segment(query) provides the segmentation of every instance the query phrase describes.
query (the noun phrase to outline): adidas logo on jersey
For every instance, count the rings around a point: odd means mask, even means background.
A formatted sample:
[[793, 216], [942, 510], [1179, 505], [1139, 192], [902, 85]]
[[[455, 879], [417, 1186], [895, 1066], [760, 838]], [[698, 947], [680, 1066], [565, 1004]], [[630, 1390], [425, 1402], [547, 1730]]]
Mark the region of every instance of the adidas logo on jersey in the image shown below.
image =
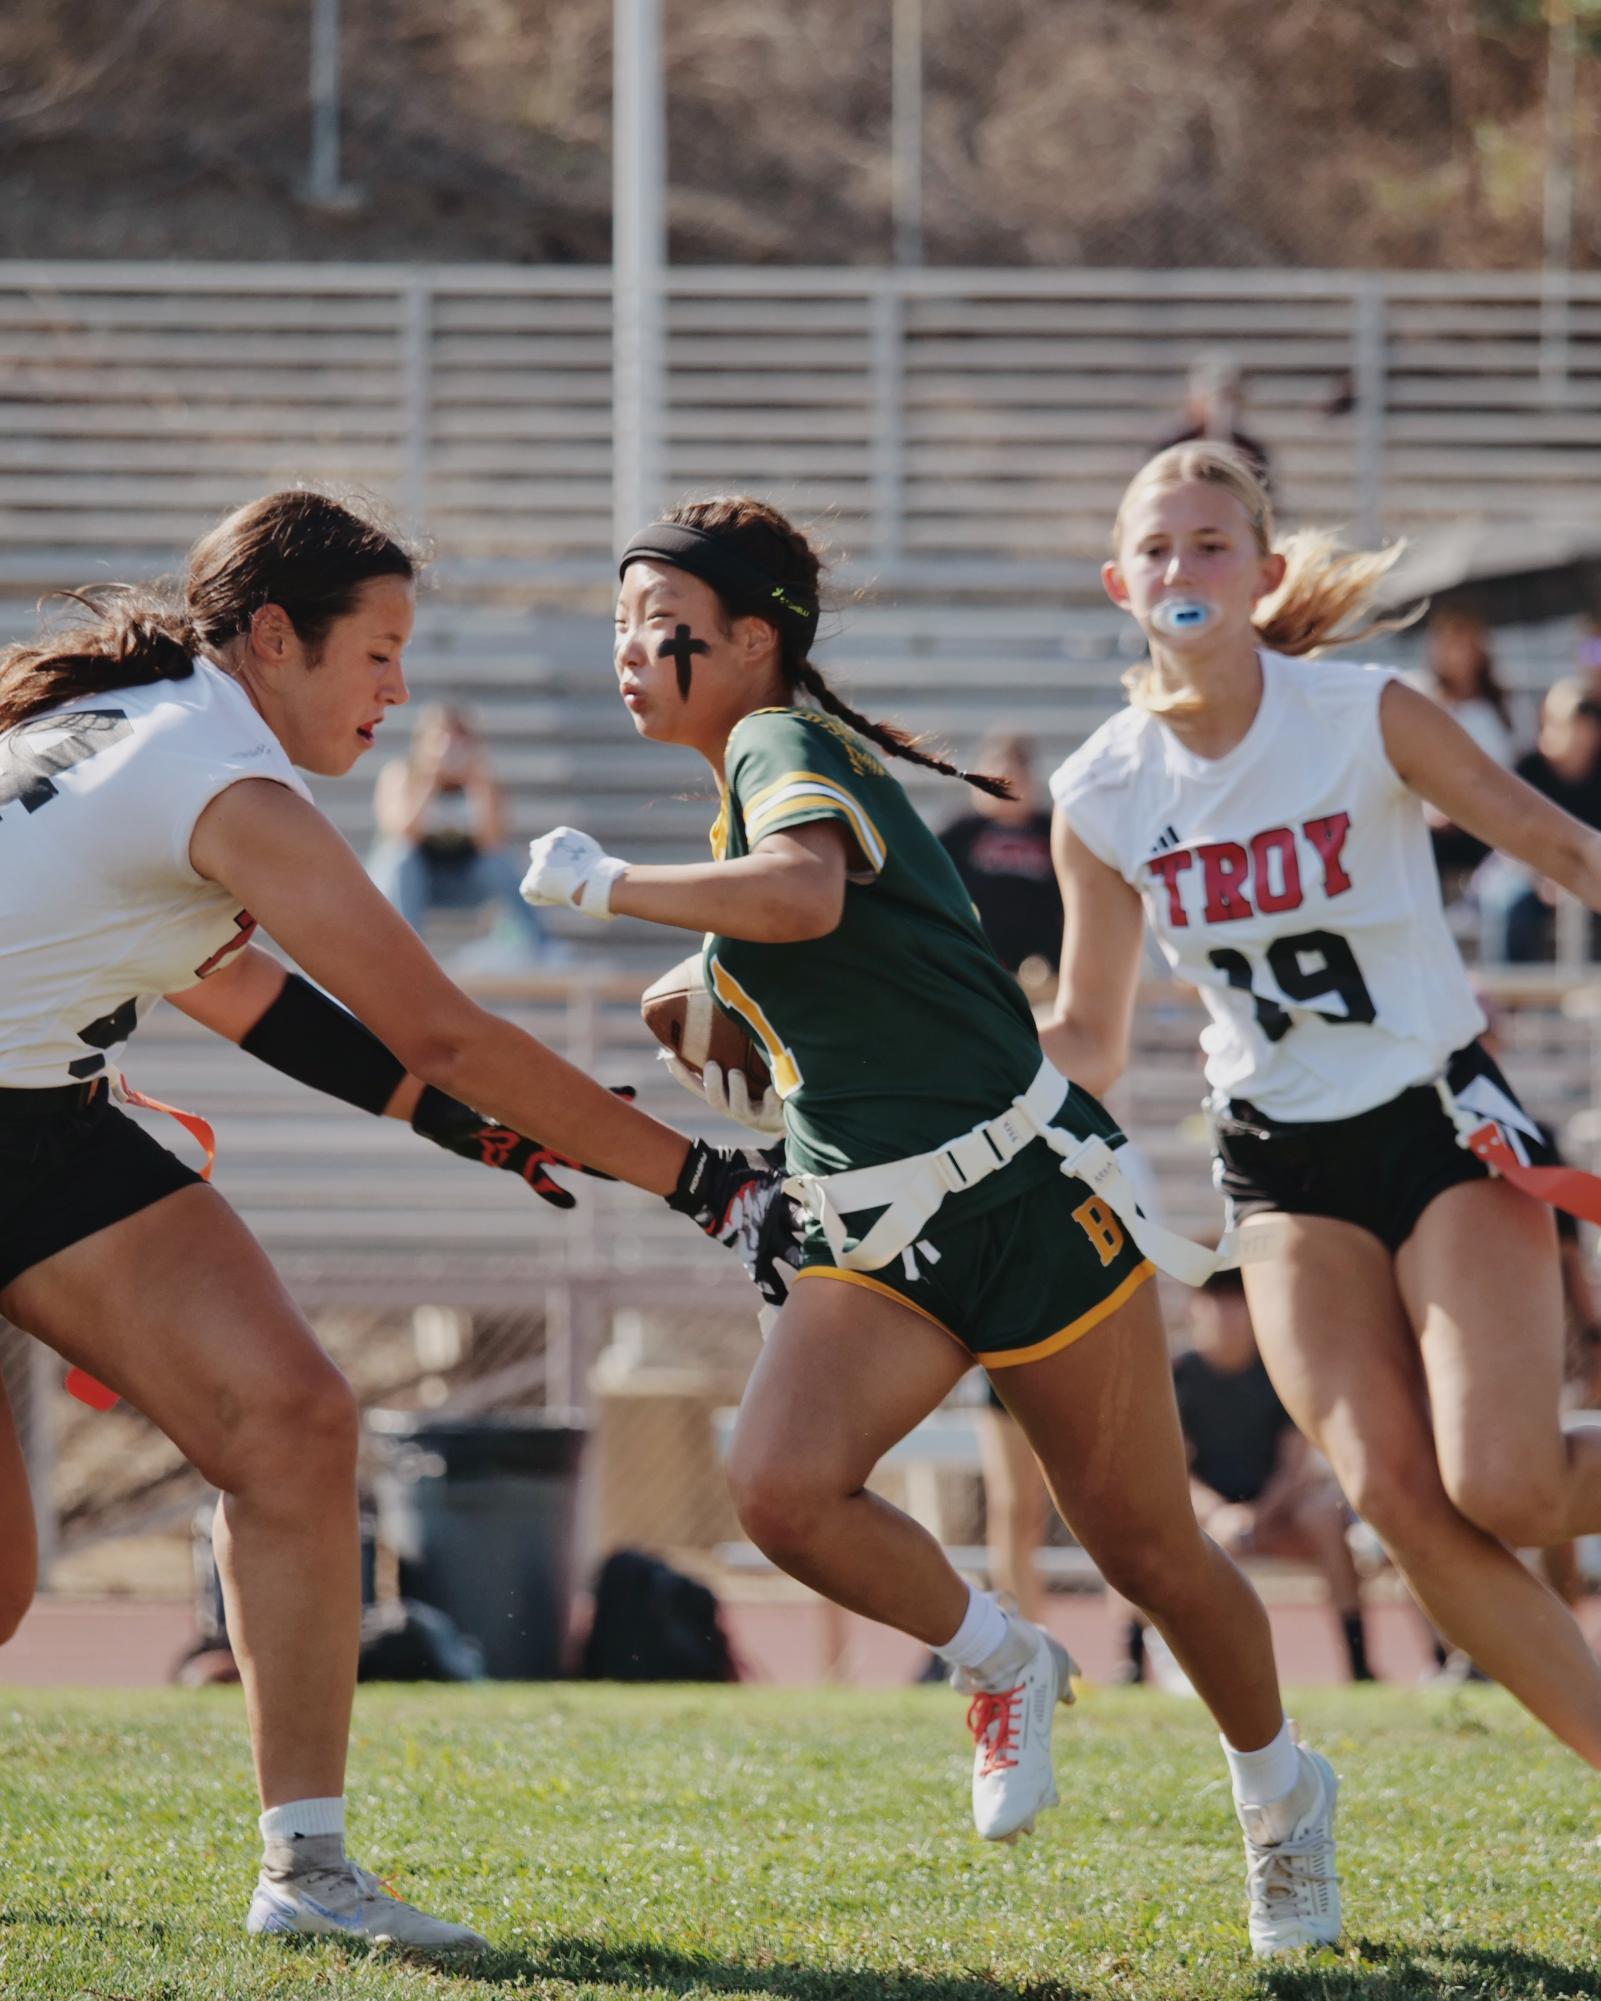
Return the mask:
[[1153, 844], [1148, 859], [1152, 859], [1180, 845], [1180, 837], [1175, 828], [1169, 823]]

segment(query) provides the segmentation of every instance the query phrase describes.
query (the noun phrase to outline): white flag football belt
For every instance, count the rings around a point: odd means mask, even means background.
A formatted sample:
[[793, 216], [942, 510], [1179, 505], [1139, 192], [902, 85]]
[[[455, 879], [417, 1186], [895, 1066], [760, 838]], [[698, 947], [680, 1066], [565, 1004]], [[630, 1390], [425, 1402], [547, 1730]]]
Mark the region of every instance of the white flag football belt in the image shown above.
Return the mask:
[[[1050, 1123], [1065, 1101], [1070, 1084], [1049, 1062], [1044, 1062], [1028, 1089], [1007, 1110], [932, 1152], [824, 1177], [805, 1173], [791, 1177], [784, 1186], [821, 1228], [838, 1265], [844, 1270], [871, 1271], [886, 1265], [912, 1245], [947, 1197], [975, 1186], [1006, 1165], [1028, 1144], [1040, 1138], [1059, 1156], [1062, 1174], [1082, 1181], [1117, 1218], [1142, 1253], [1168, 1274], [1194, 1287], [1239, 1260], [1231, 1235], [1215, 1251], [1158, 1223], [1144, 1213], [1111, 1145], [1097, 1135], [1079, 1136]], [[884, 1211], [854, 1246], [850, 1246], [846, 1216], [876, 1209]]]

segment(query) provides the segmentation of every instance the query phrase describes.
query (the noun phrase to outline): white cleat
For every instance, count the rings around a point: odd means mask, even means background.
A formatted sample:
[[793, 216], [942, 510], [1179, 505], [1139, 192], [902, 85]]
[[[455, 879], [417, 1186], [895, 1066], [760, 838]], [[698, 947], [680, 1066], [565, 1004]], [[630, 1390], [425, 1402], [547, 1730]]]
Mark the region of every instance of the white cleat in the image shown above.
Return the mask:
[[1248, 1926], [1253, 1955], [1262, 1959], [1338, 1943], [1341, 1929], [1340, 1893], [1335, 1870], [1334, 1815], [1338, 1781], [1326, 1757], [1301, 1748], [1302, 1774], [1287, 1800], [1264, 1806], [1240, 1806], [1236, 1809], [1245, 1832], [1249, 1908]]
[[1074, 1664], [1065, 1649], [1043, 1630], [1013, 1616], [1006, 1644], [981, 1671], [959, 1671], [952, 1684], [972, 1695], [966, 1719], [975, 1745], [972, 1781], [972, 1810], [977, 1833], [986, 1840], [1011, 1843], [1021, 1834], [1032, 1834], [1037, 1813], [1058, 1803], [1049, 1742], [1056, 1704], [1072, 1704]]
[[272, 1879], [263, 1870], [252, 1897], [246, 1921], [247, 1933], [259, 1935], [340, 1936], [398, 1952], [430, 1957], [464, 1956], [488, 1951], [488, 1942], [467, 1927], [434, 1918], [393, 1895], [377, 1879], [351, 1862], [340, 1868], [310, 1871], [285, 1879]]

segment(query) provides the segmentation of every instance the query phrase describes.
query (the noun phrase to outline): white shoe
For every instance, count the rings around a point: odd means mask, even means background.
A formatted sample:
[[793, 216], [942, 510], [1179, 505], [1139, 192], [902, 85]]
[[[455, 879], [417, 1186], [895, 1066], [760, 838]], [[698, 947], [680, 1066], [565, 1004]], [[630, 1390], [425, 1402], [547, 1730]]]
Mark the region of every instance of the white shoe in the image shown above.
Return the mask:
[[1253, 1954], [1260, 1959], [1338, 1943], [1341, 1927], [1340, 1895], [1335, 1869], [1334, 1815], [1338, 1781], [1326, 1757], [1300, 1748], [1301, 1777], [1287, 1799], [1264, 1806], [1235, 1806], [1245, 1833], [1249, 1908], [1248, 1926]]
[[975, 1745], [972, 1781], [972, 1810], [977, 1833], [986, 1840], [1011, 1842], [1021, 1833], [1032, 1833], [1036, 1813], [1058, 1804], [1049, 1742], [1055, 1705], [1072, 1703], [1074, 1664], [1065, 1649], [1043, 1630], [1014, 1616], [1009, 1621], [1008, 1639], [981, 1670], [960, 1670], [952, 1676], [953, 1685], [972, 1694], [966, 1720]]
[[351, 1862], [339, 1869], [313, 1870], [285, 1879], [271, 1879], [263, 1870], [252, 1897], [246, 1921], [246, 1932], [257, 1935], [339, 1936], [364, 1940], [373, 1945], [422, 1956], [474, 1955], [488, 1950], [487, 1941], [467, 1927], [434, 1918], [393, 1895], [377, 1879]]

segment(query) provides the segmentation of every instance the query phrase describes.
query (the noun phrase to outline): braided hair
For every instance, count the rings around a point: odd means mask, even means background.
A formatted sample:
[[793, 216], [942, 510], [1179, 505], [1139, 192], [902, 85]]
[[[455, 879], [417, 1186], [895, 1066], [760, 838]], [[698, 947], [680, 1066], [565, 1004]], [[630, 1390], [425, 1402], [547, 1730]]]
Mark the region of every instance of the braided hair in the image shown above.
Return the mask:
[[[769, 504], [747, 495], [724, 495], [680, 503], [661, 517], [663, 524], [692, 530], [727, 545], [755, 575], [771, 580], [783, 592], [749, 593], [725, 580], [713, 586], [730, 616], [759, 616], [773, 625], [779, 639], [779, 668], [788, 687], [802, 691], [820, 707], [888, 755], [960, 780], [996, 798], [1014, 797], [1010, 782], [985, 773], [967, 771], [923, 748], [923, 740], [888, 723], [864, 717], [839, 696], [810, 658], [823, 572], [822, 562], [806, 535]], [[781, 611], [775, 616], [771, 599], [777, 597]]]

